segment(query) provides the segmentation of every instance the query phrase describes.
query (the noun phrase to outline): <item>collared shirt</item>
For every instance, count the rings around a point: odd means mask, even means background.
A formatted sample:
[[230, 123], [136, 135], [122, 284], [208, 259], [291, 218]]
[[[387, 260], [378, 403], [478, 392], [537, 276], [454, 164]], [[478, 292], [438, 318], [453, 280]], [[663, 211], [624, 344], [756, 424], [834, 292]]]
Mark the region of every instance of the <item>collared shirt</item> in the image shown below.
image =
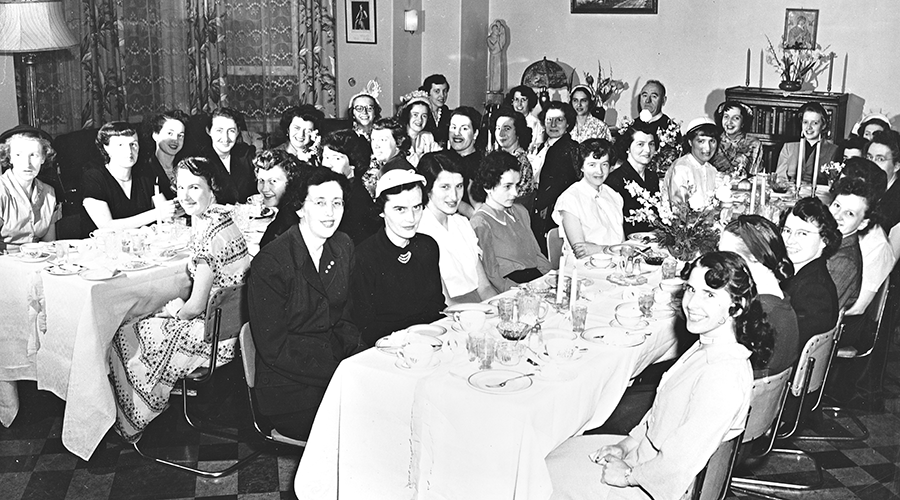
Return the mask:
[[665, 183], [671, 201], [687, 202], [693, 196], [699, 197], [704, 207], [715, 194], [716, 184], [716, 169], [708, 163], [701, 164], [692, 154], [688, 153], [675, 161], [665, 175]]
[[465, 217], [458, 214], [449, 215], [447, 229], [440, 223], [430, 209], [426, 207], [424, 211], [418, 228], [418, 232], [429, 235], [437, 242], [440, 252], [439, 263], [441, 278], [449, 295], [448, 299], [468, 293], [478, 288], [477, 266], [482, 253], [478, 243], [477, 237], [469, 222]]
[[13, 175], [11, 167], [0, 176], [0, 249], [11, 247], [15, 248], [23, 244], [38, 241], [46, 235], [51, 225], [56, 223], [61, 216], [57, 208], [55, 192], [53, 188], [37, 179], [33, 181], [33, 191], [30, 198], [23, 189]]
[[[576, 217], [581, 224], [584, 236], [584, 241], [600, 245], [610, 245], [620, 243], [624, 240], [623, 219], [623, 200], [621, 196], [608, 186], [602, 185], [596, 190], [583, 178], [563, 192], [557, 200], [552, 216], [554, 221], [562, 228], [562, 212], [566, 212]], [[568, 243], [572, 243], [562, 229], [561, 234]]]

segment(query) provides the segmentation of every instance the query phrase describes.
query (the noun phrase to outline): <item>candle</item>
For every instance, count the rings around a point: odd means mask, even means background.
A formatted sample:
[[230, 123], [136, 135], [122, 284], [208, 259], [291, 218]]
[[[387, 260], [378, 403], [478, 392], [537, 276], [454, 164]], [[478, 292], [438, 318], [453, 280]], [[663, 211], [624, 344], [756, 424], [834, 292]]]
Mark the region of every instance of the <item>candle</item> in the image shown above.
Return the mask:
[[805, 155], [805, 149], [804, 151], [805, 144], [805, 140], [802, 134], [799, 143], [799, 147], [798, 162], [796, 174], [796, 188], [799, 193], [799, 191], [801, 186], [802, 170], [803, 163]]
[[768, 187], [767, 184], [767, 176], [764, 174], [759, 174], [760, 180], [760, 194], [759, 207], [761, 212], [765, 214], [764, 210], [766, 206], [767, 192]]
[[845, 53], [844, 65], [843, 69], [842, 82], [841, 93], [845, 93], [847, 77], [848, 55], [848, 53]]
[[755, 208], [755, 204], [757, 196], [757, 180], [756, 176], [751, 178], [752, 183], [751, 188], [751, 193], [749, 210], [748, 214], [752, 214], [756, 213]]
[[751, 51], [748, 47], [747, 52], [746, 71], [745, 86], [749, 87], [750, 83], [750, 75], [751, 55]]
[[558, 304], [562, 303], [563, 296], [564, 290], [564, 282], [563, 278], [566, 265], [567, 257], [567, 252], [565, 247], [564, 247], [562, 256], [560, 262], [557, 278], [557, 288], [556, 303]]
[[815, 160], [813, 172], [812, 185], [812, 196], [816, 195], [817, 180], [819, 168], [820, 153], [821, 145], [821, 140], [816, 144]]
[[764, 63], [763, 65], [764, 59], [764, 54], [763, 50], [760, 50], [760, 63], [759, 84], [759, 89], [763, 88], [763, 75]]
[[829, 70], [828, 77], [827, 92], [831, 93], [832, 87], [832, 79], [834, 59], [835, 53], [832, 52], [829, 56]]
[[570, 295], [569, 302], [570, 310], [574, 309], [575, 304], [577, 300], [578, 294], [578, 272], [577, 261], [576, 259], [571, 278], [570, 291]]

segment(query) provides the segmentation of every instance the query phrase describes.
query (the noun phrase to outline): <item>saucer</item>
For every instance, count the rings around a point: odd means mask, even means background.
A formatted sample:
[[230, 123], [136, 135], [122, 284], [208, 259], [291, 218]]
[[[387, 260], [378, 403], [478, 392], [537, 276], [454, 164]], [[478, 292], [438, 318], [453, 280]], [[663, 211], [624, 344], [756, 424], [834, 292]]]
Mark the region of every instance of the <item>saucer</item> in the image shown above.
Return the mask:
[[609, 326], [617, 328], [628, 329], [633, 330], [631, 331], [647, 328], [649, 325], [648, 321], [642, 319], [636, 326], [632, 327], [626, 327], [620, 323], [615, 318], [610, 321]]
[[437, 356], [433, 356], [431, 361], [428, 365], [417, 368], [413, 368], [407, 365], [405, 361], [398, 358], [395, 362], [395, 366], [403, 370], [415, 372], [422, 371], [435, 368], [440, 364], [440, 360]]
[[493, 305], [481, 303], [462, 303], [450, 306], [443, 310], [442, 313], [449, 316], [466, 311], [480, 311], [485, 313], [486, 317], [490, 318], [497, 315], [497, 308]]
[[139, 260], [132, 260], [120, 263], [120, 267], [125, 271], [138, 271], [147, 269], [156, 266], [156, 263], [151, 261]]
[[573, 346], [574, 351], [572, 357], [568, 359], [551, 359], [548, 354], [544, 349], [538, 353], [538, 358], [542, 361], [549, 363], [563, 364], [567, 364], [578, 360], [583, 357], [583, 351], [577, 346]]
[[44, 252], [39, 255], [34, 257], [28, 256], [23, 253], [20, 253], [14, 257], [22, 262], [29, 263], [33, 263], [42, 262], [48, 260], [51, 256], [51, 254]]
[[581, 335], [583, 339], [593, 343], [619, 347], [631, 347], [643, 344], [646, 338], [644, 332], [632, 332], [623, 328], [617, 327], [596, 327], [585, 330]]
[[422, 324], [420, 325], [414, 325], [407, 328], [407, 330], [411, 333], [419, 334], [432, 337], [437, 337], [442, 335], [446, 333], [446, 328], [442, 326], [433, 324]]
[[87, 269], [80, 272], [79, 275], [84, 279], [90, 281], [103, 281], [115, 278], [124, 275], [119, 269], [113, 270], [101, 268], [95, 269]]
[[643, 244], [647, 244], [652, 243], [658, 241], [657, 235], [652, 232], [636, 232], [628, 235], [628, 240], [636, 242]]
[[79, 264], [67, 263], [68, 264], [54, 265], [48, 266], [43, 269], [49, 274], [57, 276], [67, 276], [77, 274], [85, 270], [85, 268]]

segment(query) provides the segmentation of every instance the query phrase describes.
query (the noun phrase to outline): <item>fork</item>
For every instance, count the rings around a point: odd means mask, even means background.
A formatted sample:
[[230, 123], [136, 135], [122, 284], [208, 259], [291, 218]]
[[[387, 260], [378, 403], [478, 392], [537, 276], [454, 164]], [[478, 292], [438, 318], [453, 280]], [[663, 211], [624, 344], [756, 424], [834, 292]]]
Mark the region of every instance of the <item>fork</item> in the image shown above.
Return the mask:
[[505, 387], [508, 382], [518, 379], [528, 377], [534, 376], [536, 373], [527, 373], [525, 374], [519, 375], [505, 380], [499, 383], [495, 384], [485, 384], [485, 387], [490, 388], [501, 388]]

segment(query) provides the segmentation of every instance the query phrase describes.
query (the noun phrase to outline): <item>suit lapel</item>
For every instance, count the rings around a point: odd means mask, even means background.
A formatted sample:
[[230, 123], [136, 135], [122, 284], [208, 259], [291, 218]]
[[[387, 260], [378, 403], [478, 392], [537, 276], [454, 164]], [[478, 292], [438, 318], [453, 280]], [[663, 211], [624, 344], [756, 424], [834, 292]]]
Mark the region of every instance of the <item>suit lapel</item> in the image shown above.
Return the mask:
[[290, 229], [295, 232], [295, 237], [298, 243], [297, 245], [296, 262], [304, 279], [309, 283], [311, 287], [323, 295], [325, 295], [325, 287], [313, 263], [309, 252], [298, 227], [294, 226]]

